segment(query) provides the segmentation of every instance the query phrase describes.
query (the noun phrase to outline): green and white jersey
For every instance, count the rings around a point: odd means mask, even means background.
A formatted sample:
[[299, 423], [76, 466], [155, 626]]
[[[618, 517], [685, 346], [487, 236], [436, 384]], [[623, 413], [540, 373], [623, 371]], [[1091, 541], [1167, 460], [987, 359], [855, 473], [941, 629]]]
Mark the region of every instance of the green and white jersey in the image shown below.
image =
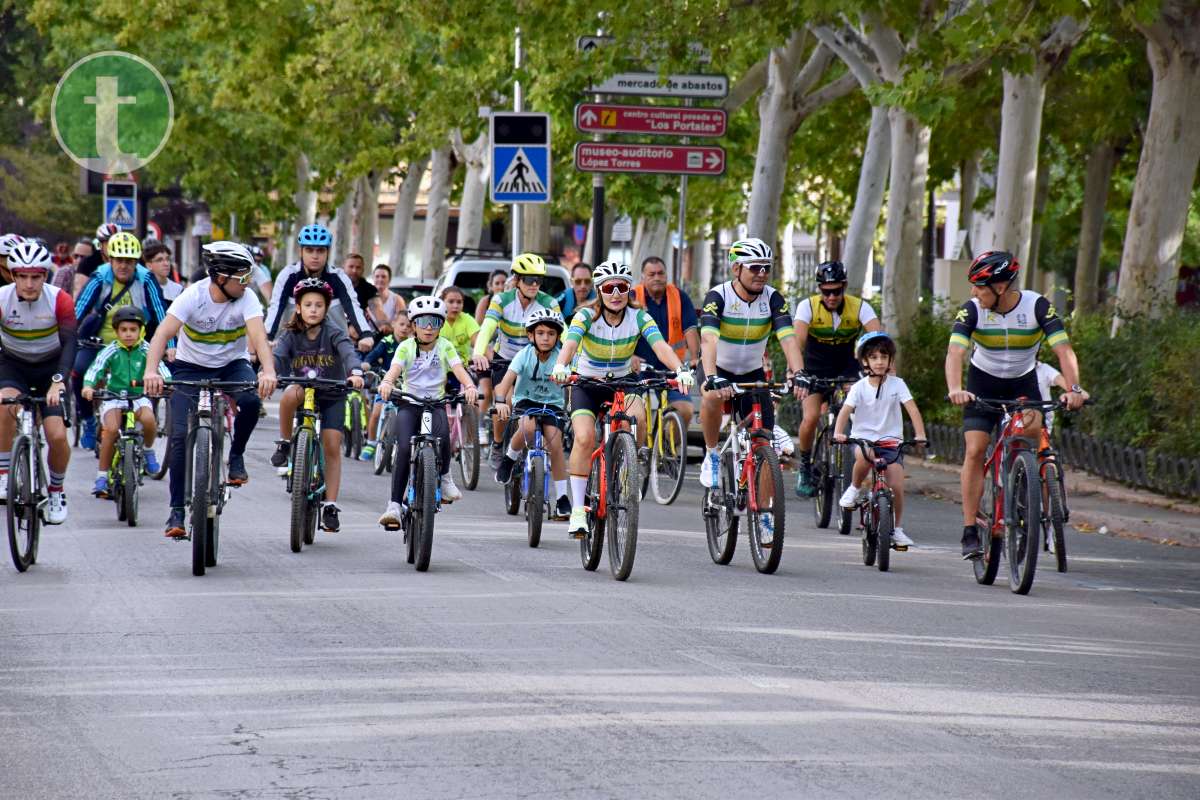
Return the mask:
[[[460, 358], [452, 343], [447, 339], [440, 337], [436, 339], [432, 348], [428, 350], [420, 350], [415, 337], [402, 341], [395, 351], [392, 362], [401, 366], [400, 390], [413, 395], [426, 398], [440, 398], [444, 396], [447, 377], [453, 367], [462, 363]], [[405, 402], [397, 398], [395, 402]]]
[[549, 294], [539, 291], [535, 298], [526, 306], [522, 306], [519, 296], [519, 290], [514, 288], [493, 296], [485, 316], [485, 321], [492, 321], [498, 330], [496, 352], [501, 359], [512, 360], [529, 342], [525, 328], [525, 321], [534, 310], [544, 308], [549, 310], [560, 311], [559, 303]]
[[566, 334], [566, 340], [580, 343], [575, 363], [575, 372], [584, 376], [598, 378], [607, 376], [620, 377], [627, 375], [632, 371], [631, 364], [639, 338], [644, 338], [649, 345], [665, 340], [652, 317], [642, 309], [626, 308], [620, 321], [615, 325], [610, 324], [596, 308], [583, 308], [576, 313]]
[[1005, 313], [983, 309], [974, 297], [963, 305], [957, 313], [949, 344], [967, 348], [974, 346], [971, 361], [972, 365], [997, 378], [1008, 379], [1022, 377], [1036, 369], [1038, 353], [1044, 339], [1051, 348], [1069, 340], [1063, 323], [1048, 299], [1034, 291], [1023, 290], [1016, 306]]
[[738, 295], [730, 281], [711, 288], [705, 298], [700, 319], [702, 333], [715, 333], [719, 335], [717, 350], [717, 367], [733, 374], [744, 374], [763, 368], [762, 360], [772, 329], [780, 341], [796, 334], [793, 321], [783, 295], [767, 285], [761, 294], [747, 302]]

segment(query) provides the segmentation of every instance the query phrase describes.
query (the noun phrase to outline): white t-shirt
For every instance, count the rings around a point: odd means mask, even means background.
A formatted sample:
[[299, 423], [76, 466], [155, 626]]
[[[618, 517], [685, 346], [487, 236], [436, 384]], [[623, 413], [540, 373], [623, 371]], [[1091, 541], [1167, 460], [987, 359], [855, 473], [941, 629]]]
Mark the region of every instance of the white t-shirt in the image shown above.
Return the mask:
[[[1052, 400], [1051, 388], [1056, 380], [1061, 376], [1060, 372], [1050, 365], [1039, 361], [1036, 368], [1036, 375], [1042, 400], [1047, 401]], [[1054, 413], [1051, 409], [1045, 413], [1045, 424], [1048, 431], [1053, 431]]]
[[854, 408], [850, 437], [870, 441], [878, 441], [882, 439], [903, 439], [903, 429], [901, 406], [912, 399], [912, 395], [904, 381], [896, 376], [888, 375], [876, 397], [877, 387], [871, 385], [869, 378], [864, 378], [855, 383], [847, 396], [846, 404]]
[[[801, 322], [811, 325], [813, 318], [812, 304], [805, 299], [797, 305], [794, 322]], [[877, 317], [871, 305], [864, 300], [860, 303], [859, 316], [859, 322], [864, 325]], [[841, 313], [831, 312], [834, 331], [840, 327], [841, 319]]]
[[178, 340], [177, 359], [204, 367], [222, 367], [237, 359], [247, 359], [247, 341], [245, 320], [263, 316], [262, 305], [256, 295], [248, 291], [235, 301], [218, 303], [212, 299], [210, 292], [211, 278], [204, 278], [186, 288], [170, 305], [167, 313], [183, 322]]

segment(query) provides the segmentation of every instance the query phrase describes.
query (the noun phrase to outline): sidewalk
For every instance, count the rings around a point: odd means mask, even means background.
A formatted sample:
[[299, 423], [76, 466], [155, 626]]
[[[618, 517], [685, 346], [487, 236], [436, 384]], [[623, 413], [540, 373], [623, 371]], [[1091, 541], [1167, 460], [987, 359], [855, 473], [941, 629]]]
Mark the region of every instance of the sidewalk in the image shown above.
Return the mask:
[[[1165, 545], [1200, 547], [1200, 506], [1129, 488], [1088, 475], [1067, 472], [1066, 481], [1071, 526], [1083, 533], [1094, 533], [1146, 540]], [[961, 503], [958, 465], [926, 462], [909, 457], [905, 464], [909, 489], [928, 497]]]

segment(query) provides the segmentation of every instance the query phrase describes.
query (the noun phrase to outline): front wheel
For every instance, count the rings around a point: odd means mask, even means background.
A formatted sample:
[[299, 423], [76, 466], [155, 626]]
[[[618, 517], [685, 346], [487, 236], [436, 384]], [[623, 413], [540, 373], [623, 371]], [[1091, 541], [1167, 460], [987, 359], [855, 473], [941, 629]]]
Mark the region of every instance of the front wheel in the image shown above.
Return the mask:
[[1043, 513], [1044, 526], [1047, 545], [1052, 541], [1058, 573], [1068, 572], [1067, 550], [1065, 540], [1065, 530], [1066, 514], [1063, 488], [1060, 469], [1057, 463], [1051, 462], [1045, 466], [1042, 480], [1047, 489], [1047, 507]]
[[525, 499], [528, 541], [529, 547], [534, 548], [539, 547], [545, 504], [545, 462], [544, 457], [533, 457], [531, 461], [528, 476], [528, 491]]
[[640, 481], [636, 442], [630, 432], [618, 431], [611, 442], [611, 459], [609, 466], [607, 525], [608, 550], [611, 573], [616, 580], [625, 581], [631, 573], [636, 555], [639, 509]]
[[702, 508], [704, 513], [708, 547], [711, 559], [718, 565], [727, 565], [733, 557], [737, 544], [739, 519], [736, 513], [737, 492], [732, 453], [727, 450], [722, 454], [719, 467], [718, 487], [705, 490]]
[[813, 509], [817, 528], [828, 528], [831, 520], [835, 503], [835, 491], [828, 428], [818, 434], [812, 456], [812, 470], [811, 485], [815, 491]]
[[752, 559], [757, 570], [764, 574], [772, 574], [778, 569], [782, 554], [785, 530], [785, 490], [778, 456], [769, 441], [759, 439], [754, 443], [752, 452], [753, 466], [752, 483], [755, 493], [753, 501], [747, 505], [748, 531]]
[[138, 489], [141, 460], [138, 456], [136, 444], [127, 438], [121, 445], [121, 474], [122, 490], [119, 500], [121, 507], [121, 515], [130, 527], [136, 527], [138, 523]]
[[197, 428], [194, 433], [192, 456], [191, 482], [192, 496], [190, 514], [190, 532], [192, 547], [192, 571], [194, 576], [204, 576], [207, 564], [207, 547], [209, 536], [209, 508], [214, 499], [210, 497], [212, 460], [211, 455], [211, 431], [206, 428]]
[[650, 484], [656, 502], [662, 505], [670, 505], [676, 500], [681, 490], [686, 472], [687, 454], [687, 444], [686, 435], [681, 416], [673, 409], [669, 409], [663, 414], [659, 445], [652, 449], [650, 469]]
[[11, 451], [10, 470], [6, 508], [10, 549], [14, 565], [19, 572], [25, 572], [36, 560], [41, 521], [40, 514], [36, 506], [36, 493], [31, 479], [33, 471], [31, 456], [31, 443], [29, 437], [21, 436], [16, 440]]
[[290, 526], [290, 547], [292, 552], [299, 553], [303, 548], [308, 522], [308, 493], [311, 483], [310, 447], [312, 439], [312, 431], [301, 427], [294, 438], [292, 453], [292, 480]]
[[425, 444], [420, 449], [414, 469], [419, 481], [416, 487], [416, 502], [413, 509], [413, 519], [411, 536], [415, 535], [417, 540], [413, 541], [415, 566], [417, 571], [427, 571], [429, 567], [436, 509], [436, 491], [439, 483], [436, 460], [431, 445]]
[[892, 535], [895, 525], [895, 521], [891, 495], [885, 491], [875, 497], [874, 510], [875, 525], [878, 554], [877, 567], [879, 571], [884, 572], [888, 571], [890, 567], [890, 557], [892, 541]]
[[[854, 450], [848, 445], [835, 445], [835, 468], [838, 472], [838, 479], [834, 492], [835, 496], [839, 498], [852, 483], [853, 467], [855, 460]], [[853, 524], [853, 509], [842, 508], [839, 503], [838, 509], [839, 515], [838, 531], [840, 535], [849, 535]]]
[[1040, 539], [1041, 527], [1041, 489], [1036, 458], [1032, 452], [1022, 451], [1017, 454], [1012, 470], [1009, 486], [1010, 513], [1006, 515], [1006, 553], [1009, 565], [1010, 588], [1015, 593], [1024, 595], [1030, 591], [1034, 580], [1038, 553], [1041, 547]]
[[381, 475], [390, 469], [392, 450], [391, 415], [384, 412], [380, 427], [381, 431], [378, 435], [372, 461], [373, 470], [375, 475]]
[[461, 410], [460, 426], [461, 430], [459, 448], [455, 458], [460, 477], [465, 488], [469, 490], [474, 490], [478, 487], [480, 458], [479, 423], [478, 408], [464, 403]]

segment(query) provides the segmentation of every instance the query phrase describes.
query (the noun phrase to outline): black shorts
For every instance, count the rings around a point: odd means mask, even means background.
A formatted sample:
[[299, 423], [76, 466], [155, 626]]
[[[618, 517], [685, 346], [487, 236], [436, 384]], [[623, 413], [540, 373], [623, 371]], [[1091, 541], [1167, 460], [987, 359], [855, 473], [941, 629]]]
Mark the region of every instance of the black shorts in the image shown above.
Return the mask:
[[[998, 378], [970, 364], [967, 375], [966, 390], [979, 397], [992, 399], [1013, 400], [1023, 397], [1038, 401], [1041, 396], [1036, 373], [1036, 369], [1019, 378]], [[1003, 418], [1002, 412], [981, 409], [973, 405], [968, 405], [964, 408], [963, 427], [964, 431], [979, 431], [991, 434]]]
[[604, 403], [611, 403], [615, 394], [615, 390], [606, 387], [571, 385], [569, 405], [571, 419], [583, 415], [588, 415], [595, 419], [601, 417]]
[[[9, 359], [0, 353], [0, 388], [13, 388], [23, 393], [42, 397], [50, 387], [52, 376], [60, 372], [57, 359], [46, 363], [30, 364], [14, 359]], [[49, 406], [44, 403], [37, 404], [41, 417], [64, 416], [63, 402], [67, 401], [65, 391], [59, 405]]]
[[900, 447], [888, 447], [876, 446], [872, 449], [876, 459], [884, 461], [886, 465], [897, 464], [903, 465], [903, 455]]
[[548, 408], [554, 411], [558, 416], [554, 418], [539, 415], [538, 419], [544, 423], [550, 423], [554, 424], [561, 429], [564, 427], [564, 409], [557, 405], [544, 403], [532, 400], [523, 400], [514, 405], [514, 416], [521, 416], [524, 410], [534, 408]]
[[[756, 393], [761, 400], [762, 425], [765, 430], [770, 431], [774, 428], [774, 400], [764, 391], [758, 392], [749, 392], [735, 396], [732, 401], [732, 407], [738, 419], [744, 419], [751, 413]], [[764, 369], [758, 369], [744, 374], [735, 374], [718, 367], [717, 372], [718, 376], [726, 379], [733, 383], [757, 382], [766, 380], [766, 375]]]
[[501, 383], [509, 368], [509, 360], [502, 360], [499, 364], [495, 358], [490, 363], [489, 373], [493, 389]]
[[316, 402], [322, 430], [335, 430], [344, 434], [345, 428], [346, 400], [344, 395], [324, 396], [318, 392], [316, 398]]

